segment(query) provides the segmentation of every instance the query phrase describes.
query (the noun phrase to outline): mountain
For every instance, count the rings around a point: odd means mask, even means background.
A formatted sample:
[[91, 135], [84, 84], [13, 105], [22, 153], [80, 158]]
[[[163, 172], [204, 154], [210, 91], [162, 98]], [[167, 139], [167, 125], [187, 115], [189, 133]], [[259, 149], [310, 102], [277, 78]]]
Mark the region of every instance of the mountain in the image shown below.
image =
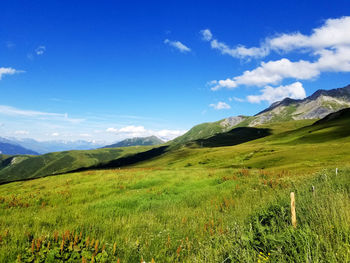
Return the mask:
[[79, 140], [73, 141], [56, 140], [48, 141], [38, 141], [33, 139], [27, 138], [21, 139], [13, 138], [9, 138], [10, 141], [25, 148], [31, 149], [36, 152], [43, 154], [51, 152], [65, 151], [74, 150], [87, 150], [99, 148], [106, 144], [98, 142], [92, 141]]
[[164, 143], [165, 142], [155, 136], [150, 136], [148, 137], [138, 137], [126, 139], [117, 143], [110, 145], [105, 146], [102, 148], [113, 148], [120, 147], [139, 146], [144, 146], [159, 145]]
[[350, 107], [350, 85], [342, 88], [327, 90], [318, 90], [310, 96], [302, 100], [298, 100], [287, 98], [281, 101], [273, 103], [270, 107], [255, 115], [248, 125], [252, 127], [268, 122], [291, 120], [312, 119], [320, 119], [331, 113], [335, 112], [344, 108]]
[[11, 141], [4, 138], [0, 138], [0, 154], [13, 155], [19, 155], [23, 154], [34, 155], [38, 155], [38, 153], [34, 151], [23, 147]]
[[320, 119], [331, 113], [335, 112], [342, 109], [350, 107], [350, 84], [348, 86], [341, 88], [329, 90], [318, 90], [310, 96], [301, 100], [286, 98], [281, 101], [276, 102], [264, 110], [253, 116], [233, 116], [216, 122], [204, 123], [195, 126], [183, 135], [174, 139], [171, 143], [173, 148], [191, 141], [194, 141], [208, 138], [220, 133], [226, 133], [231, 130], [238, 127], [257, 127], [266, 124], [286, 122], [296, 120], [315, 120]]

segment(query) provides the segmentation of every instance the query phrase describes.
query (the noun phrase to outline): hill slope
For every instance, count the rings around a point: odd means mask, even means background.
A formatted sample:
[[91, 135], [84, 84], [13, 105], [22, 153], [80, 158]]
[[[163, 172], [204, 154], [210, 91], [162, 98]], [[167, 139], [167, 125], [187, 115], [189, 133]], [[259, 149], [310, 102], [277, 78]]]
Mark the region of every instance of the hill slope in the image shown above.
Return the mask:
[[63, 173], [97, 165], [107, 163], [113, 160], [150, 149], [150, 147], [140, 147], [136, 146], [136, 147], [90, 150], [82, 151], [70, 151], [51, 153], [38, 156], [13, 156], [5, 157], [0, 160], [0, 184], [8, 182], [43, 177], [45, 176]]
[[[300, 171], [314, 169], [315, 171], [324, 167], [347, 164], [350, 153], [350, 109], [345, 109], [339, 112], [334, 113], [311, 125], [283, 132], [277, 132], [259, 139], [252, 140], [248, 140], [244, 143], [230, 146], [211, 148], [203, 148], [199, 145], [194, 143], [188, 143], [189, 147], [182, 147], [174, 148], [162, 155], [147, 161], [136, 164], [135, 167], [166, 167], [170, 169], [188, 167], [230, 167], [234, 168], [249, 167], [263, 169], [291, 169]], [[219, 134], [204, 140], [211, 143], [217, 142], [216, 137], [222, 135]], [[278, 126], [279, 123], [272, 123], [272, 127]], [[268, 129], [269, 125], [266, 124], [263, 126]], [[291, 121], [288, 123], [301, 122], [299, 121]], [[308, 123], [303, 120], [302, 123]], [[284, 121], [281, 125], [285, 125]]]
[[236, 126], [244, 121], [249, 117], [245, 116], [233, 116], [235, 117], [230, 117], [216, 122], [212, 122], [204, 123], [197, 125], [192, 128], [187, 132], [181, 136], [178, 137], [171, 141], [171, 145], [174, 147], [175, 146], [181, 145], [191, 141], [208, 138], [216, 134], [227, 132]]

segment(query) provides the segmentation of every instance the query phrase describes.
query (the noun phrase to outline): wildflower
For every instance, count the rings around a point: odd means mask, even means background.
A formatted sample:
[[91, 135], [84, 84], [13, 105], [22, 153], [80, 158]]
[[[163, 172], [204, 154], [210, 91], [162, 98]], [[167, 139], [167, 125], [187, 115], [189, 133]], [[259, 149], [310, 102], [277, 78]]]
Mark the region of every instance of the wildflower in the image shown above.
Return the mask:
[[115, 255], [116, 251], [117, 243], [115, 242], [113, 246], [113, 255]]

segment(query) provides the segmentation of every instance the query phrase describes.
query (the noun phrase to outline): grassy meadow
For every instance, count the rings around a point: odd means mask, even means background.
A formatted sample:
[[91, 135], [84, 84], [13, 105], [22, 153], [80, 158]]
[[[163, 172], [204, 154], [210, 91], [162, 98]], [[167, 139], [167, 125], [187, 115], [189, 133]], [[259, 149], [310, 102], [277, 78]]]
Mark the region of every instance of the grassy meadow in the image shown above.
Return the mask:
[[[51, 240], [53, 248], [55, 243], [55, 235], [59, 235], [56, 252], [52, 250], [51, 255], [69, 253], [69, 247], [60, 250], [62, 235], [68, 231], [81, 235], [82, 243], [93, 240], [94, 244], [91, 249], [84, 252], [86, 262], [90, 262], [96, 250], [95, 246], [98, 239], [97, 251], [104, 251], [105, 256], [95, 261], [108, 262], [153, 262], [215, 262], [289, 262], [293, 261], [308, 262], [350, 262], [350, 199], [350, 169], [341, 169], [336, 177], [334, 170], [325, 170], [317, 174], [298, 175], [285, 171], [276, 172], [256, 169], [208, 169], [190, 168], [168, 169], [152, 169], [132, 168], [126, 169], [92, 171], [42, 178], [29, 181], [11, 183], [0, 187], [0, 221], [1, 229], [0, 258], [2, 262], [46, 262], [33, 259], [43, 255], [38, 253], [48, 245], [43, 241], [38, 249], [32, 247], [33, 240]], [[290, 225], [289, 198], [290, 191], [296, 191], [298, 228], [294, 230]], [[50, 252], [44, 252], [47, 262], [57, 262], [57, 259], [50, 261]], [[70, 262], [83, 262], [78, 257]], [[310, 192], [313, 185], [316, 192]]]

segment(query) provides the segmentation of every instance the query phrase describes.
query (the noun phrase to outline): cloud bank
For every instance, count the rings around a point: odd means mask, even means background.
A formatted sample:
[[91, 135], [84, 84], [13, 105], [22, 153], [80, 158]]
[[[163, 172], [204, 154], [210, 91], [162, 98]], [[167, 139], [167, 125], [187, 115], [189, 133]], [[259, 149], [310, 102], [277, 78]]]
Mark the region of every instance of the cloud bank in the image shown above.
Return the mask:
[[274, 88], [270, 86], [267, 86], [262, 89], [260, 95], [253, 95], [247, 96], [247, 101], [253, 103], [259, 103], [262, 101], [266, 101], [270, 103], [272, 103], [276, 101], [279, 101], [287, 97], [294, 99], [304, 99], [306, 96], [305, 90], [300, 82], [295, 82], [295, 83], [288, 85], [285, 86], [281, 86]]
[[[265, 62], [261, 62], [259, 66], [254, 69], [243, 72], [243, 74], [222, 80], [215, 80], [210, 82], [212, 90], [218, 90], [223, 88], [232, 89], [236, 88], [242, 85], [247, 86], [252, 86], [263, 87], [261, 97], [250, 96], [248, 101], [255, 102], [265, 100], [271, 102], [272, 98], [279, 98], [282, 96], [269, 96], [272, 94], [286, 94], [289, 96], [302, 97], [302, 86], [299, 80], [310, 80], [318, 77], [325, 72], [350, 72], [350, 15], [333, 19], [327, 19], [322, 26], [313, 29], [311, 34], [307, 35], [297, 32], [287, 34], [285, 33], [265, 39], [259, 47], [246, 47], [242, 45], [231, 47], [222, 42], [213, 38], [213, 35], [209, 29], [201, 30], [203, 40], [210, 42], [211, 48], [218, 50], [223, 54], [229, 55], [236, 58], [260, 58], [265, 57], [272, 52], [283, 55], [293, 52], [303, 54], [308, 58], [293, 61], [285, 57], [278, 60], [273, 60]], [[287, 86], [281, 86], [274, 88], [268, 85], [277, 85], [288, 79], [299, 81]]]

